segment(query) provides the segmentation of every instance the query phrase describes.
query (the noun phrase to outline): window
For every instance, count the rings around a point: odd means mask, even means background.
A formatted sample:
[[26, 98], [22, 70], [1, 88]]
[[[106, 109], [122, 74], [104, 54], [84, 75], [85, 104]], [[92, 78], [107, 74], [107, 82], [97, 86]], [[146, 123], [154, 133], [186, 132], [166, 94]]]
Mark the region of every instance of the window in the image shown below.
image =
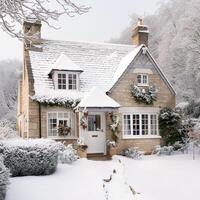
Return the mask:
[[73, 74], [71, 73], [58, 73], [57, 86], [58, 89], [63, 89], [67, 90], [65, 89], [72, 90], [77, 90], [78, 86], [78, 75], [74, 73]]
[[131, 119], [130, 115], [124, 115], [124, 134], [127, 135], [131, 135]]
[[[48, 122], [48, 136], [51, 137], [57, 137], [59, 136], [58, 131], [58, 129], [59, 125], [63, 125], [65, 127], [71, 127], [72, 129], [71, 115], [73, 114], [69, 112], [51, 112], [53, 113], [48, 113], [48, 120], [47, 118]], [[71, 132], [70, 135], [68, 136], [71, 136]]]
[[148, 135], [148, 115], [147, 114], [143, 114], [141, 115], [142, 119], [142, 135]]
[[77, 88], [77, 75], [75, 74], [68, 74], [68, 89], [71, 90], [76, 90]]
[[97, 131], [101, 130], [101, 115], [88, 115], [88, 131]]
[[148, 84], [148, 75], [141, 74], [137, 76], [137, 80], [138, 86], [147, 86]]
[[133, 115], [133, 135], [139, 135], [140, 133], [140, 116], [138, 113], [137, 115]]
[[58, 89], [66, 89], [66, 74], [58, 74]]
[[158, 128], [157, 130], [158, 124], [158, 119], [157, 115], [153, 114], [154, 115], [150, 115], [151, 124], [150, 122], [151, 126], [151, 135], [158, 135]]
[[123, 132], [124, 136], [128, 138], [140, 136], [153, 136], [151, 135], [157, 136], [158, 134], [158, 118], [157, 114], [124, 114], [123, 117]]

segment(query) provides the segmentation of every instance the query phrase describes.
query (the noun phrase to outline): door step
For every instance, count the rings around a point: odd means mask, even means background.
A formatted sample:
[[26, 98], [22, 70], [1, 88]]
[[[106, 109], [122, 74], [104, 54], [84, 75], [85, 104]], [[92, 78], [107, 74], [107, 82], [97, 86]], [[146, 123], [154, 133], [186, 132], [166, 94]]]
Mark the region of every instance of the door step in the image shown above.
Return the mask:
[[96, 153], [92, 154], [87, 154], [87, 158], [90, 160], [103, 161], [108, 160], [107, 156], [102, 153]]

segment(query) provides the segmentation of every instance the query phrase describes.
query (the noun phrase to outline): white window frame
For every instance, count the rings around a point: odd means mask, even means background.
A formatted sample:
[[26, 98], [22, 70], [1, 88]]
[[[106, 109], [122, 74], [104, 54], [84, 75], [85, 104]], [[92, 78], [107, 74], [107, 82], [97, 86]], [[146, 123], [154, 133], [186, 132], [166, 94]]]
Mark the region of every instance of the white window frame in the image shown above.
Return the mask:
[[[80, 83], [79, 78], [79, 74], [78, 72], [64, 71], [55, 71], [52, 78], [53, 78], [55, 89], [60, 90], [64, 90], [75, 91], [79, 90], [79, 81]], [[58, 86], [58, 74], [65, 74], [66, 76], [66, 89], [59, 89]], [[76, 75], [76, 89], [69, 89], [69, 74]]]
[[[149, 79], [148, 74], [137, 74], [137, 85], [140, 86], [149, 86]], [[138, 76], [141, 76], [141, 83], [138, 82]], [[144, 75], [146, 77], [147, 81], [148, 82], [144, 83]]]
[[[50, 111], [52, 112], [47, 112], [47, 138], [54, 138], [52, 139], [59, 138], [75, 139], [77, 138], [76, 136], [75, 129], [73, 129], [73, 127], [75, 128], [76, 126], [75, 121], [75, 119], [73, 123], [73, 121], [72, 117], [73, 119], [72, 112], [70, 111]], [[58, 131], [57, 129], [57, 134], [58, 135], [54, 136], [49, 135], [49, 126], [48, 128], [49, 124], [49, 114], [56, 114], [56, 118], [57, 128], [58, 129], [59, 124], [59, 120], [63, 120], [68, 119], [70, 123], [70, 127], [72, 128], [71, 132], [72, 131], [70, 135], [68, 136], [59, 136]], [[68, 114], [68, 118], [63, 117], [59, 117], [57, 116], [61, 113], [66, 113]]]
[[[161, 136], [159, 134], [159, 128], [158, 117], [158, 113], [148, 113], [142, 112], [144, 113], [134, 112], [127, 112], [122, 114], [122, 135], [123, 139], [132, 139], [149, 138], [161, 138]], [[126, 135], [124, 132], [124, 115], [130, 115], [131, 121], [131, 135]], [[133, 115], [139, 115], [139, 120], [140, 126], [139, 131], [139, 135], [133, 135]], [[142, 115], [148, 115], [148, 134], [146, 135], [142, 135]], [[157, 134], [156, 135], [152, 135], [151, 132], [151, 115], [156, 115], [157, 125], [156, 130]]]

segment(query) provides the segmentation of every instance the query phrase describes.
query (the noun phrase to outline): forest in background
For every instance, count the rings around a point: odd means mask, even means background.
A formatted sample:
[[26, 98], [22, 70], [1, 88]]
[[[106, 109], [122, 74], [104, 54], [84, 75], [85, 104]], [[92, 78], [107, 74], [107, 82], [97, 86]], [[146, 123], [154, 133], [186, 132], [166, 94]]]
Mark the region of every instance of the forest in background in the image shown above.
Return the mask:
[[[178, 102], [196, 100], [200, 98], [200, 25], [200, 0], [189, 0], [185, 1], [181, 0], [171, 0], [161, 3], [156, 13], [152, 15], [149, 15], [144, 18], [144, 22], [149, 28], [150, 33], [149, 38], [149, 45], [150, 51], [156, 59], [163, 71], [177, 92], [177, 98]], [[114, 38], [109, 41], [113, 43], [132, 44], [131, 37], [133, 28], [137, 21], [139, 16], [133, 14], [131, 18], [130, 25], [121, 34], [119, 38]]]

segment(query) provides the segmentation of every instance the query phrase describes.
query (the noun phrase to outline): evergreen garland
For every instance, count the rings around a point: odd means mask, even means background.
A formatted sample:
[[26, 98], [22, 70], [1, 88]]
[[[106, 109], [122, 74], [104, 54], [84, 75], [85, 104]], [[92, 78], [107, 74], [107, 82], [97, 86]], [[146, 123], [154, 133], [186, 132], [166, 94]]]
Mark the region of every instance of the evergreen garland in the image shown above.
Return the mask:
[[146, 90], [145, 88], [141, 88], [135, 85], [132, 85], [131, 88], [131, 93], [135, 100], [140, 103], [144, 103], [148, 105], [154, 104], [152, 103], [157, 100], [157, 91], [155, 87], [156, 86], [149, 86]]
[[78, 104], [80, 101], [80, 99], [75, 99], [59, 98], [47, 98], [44, 96], [40, 97], [36, 96], [31, 97], [32, 99], [33, 100], [34, 100], [44, 105], [49, 106], [63, 106], [67, 108], [75, 108]]
[[110, 118], [112, 122], [112, 125], [111, 123], [110, 128], [112, 132], [112, 136], [111, 136], [113, 141], [118, 142], [119, 134], [119, 127], [118, 129], [119, 125], [119, 118], [116, 114], [112, 113], [110, 113]]

